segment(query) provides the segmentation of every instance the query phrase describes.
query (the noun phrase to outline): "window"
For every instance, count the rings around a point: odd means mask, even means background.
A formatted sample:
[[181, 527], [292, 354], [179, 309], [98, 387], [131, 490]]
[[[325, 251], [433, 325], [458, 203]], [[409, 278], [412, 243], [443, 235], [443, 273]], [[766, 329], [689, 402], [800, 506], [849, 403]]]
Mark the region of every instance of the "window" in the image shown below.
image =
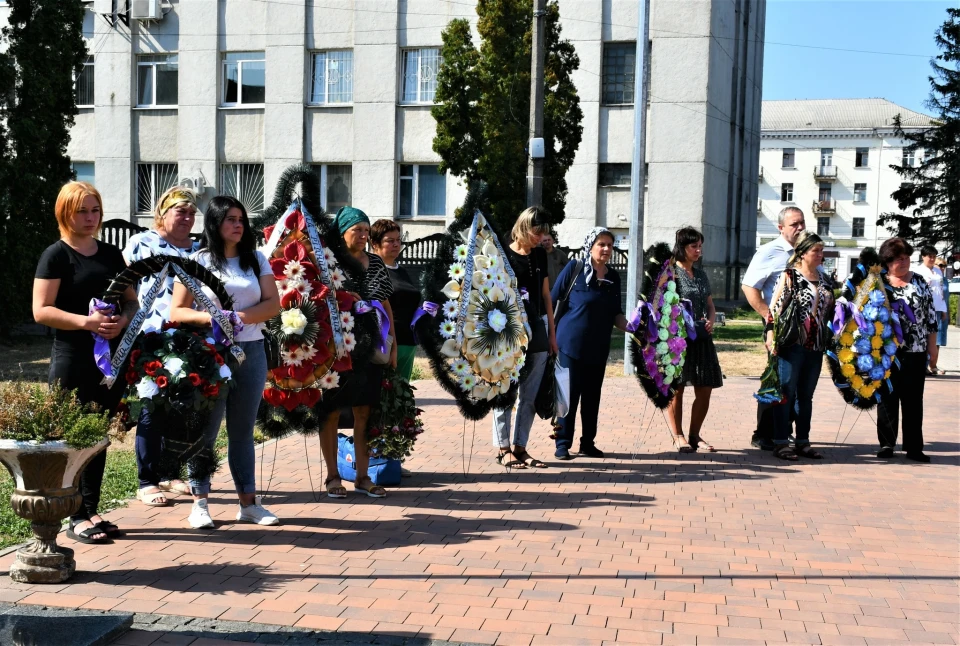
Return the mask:
[[828, 167], [833, 165], [833, 148], [821, 148], [821, 166]]
[[148, 214], [152, 212], [160, 196], [168, 189], [177, 184], [178, 180], [178, 165], [174, 163], [142, 163], [137, 165], [137, 213]]
[[71, 166], [77, 181], [88, 182], [86, 183], [95, 184], [95, 166], [94, 162], [72, 162]]
[[601, 187], [614, 186], [625, 186], [629, 187], [631, 184], [631, 163], [601, 163], [599, 166], [598, 185]]
[[440, 50], [435, 48], [425, 49], [403, 50], [402, 103], [432, 103], [436, 94], [437, 80], [440, 63]]
[[832, 198], [832, 184], [829, 182], [819, 182], [819, 202], [829, 202]]
[[335, 213], [340, 207], [350, 205], [352, 192], [352, 167], [348, 165], [341, 165], [319, 164], [312, 167], [319, 178], [321, 191], [321, 205], [328, 213]]
[[440, 215], [445, 215], [445, 175], [439, 172], [439, 165], [409, 165], [403, 164], [399, 166], [398, 207], [398, 216], [405, 217]]
[[222, 103], [226, 106], [249, 105], [262, 105], [265, 101], [265, 60], [263, 52], [225, 52], [223, 56], [223, 88]]
[[178, 102], [178, 54], [164, 54], [162, 55], [149, 55], [139, 56], [137, 61], [138, 83], [138, 91], [137, 106], [142, 107], [165, 106], [175, 106]]
[[817, 235], [822, 237], [830, 235], [830, 216], [817, 216]]
[[855, 164], [857, 168], [864, 168], [868, 167], [869, 163], [869, 148], [856, 148], [855, 159]]
[[81, 72], [75, 77], [75, 91], [76, 103], [78, 107], [93, 107], [94, 103], [94, 57], [89, 55], [84, 63]]
[[865, 203], [867, 199], [867, 183], [854, 183], [854, 203]]
[[795, 168], [795, 148], [784, 148], [782, 158], [782, 168]]
[[793, 193], [793, 183], [784, 183], [781, 187], [781, 202], [794, 202]]
[[630, 104], [634, 103], [634, 93], [636, 42], [626, 43], [609, 43], [604, 46], [603, 55], [602, 80], [602, 100], [604, 105]]
[[865, 218], [861, 217], [853, 217], [852, 232], [852, 237], [856, 238], [860, 237], [864, 237], [865, 233]]
[[221, 168], [221, 193], [234, 197], [243, 203], [249, 215], [257, 214], [263, 211], [264, 205], [264, 187], [263, 164], [223, 164]]
[[323, 104], [352, 103], [353, 64], [353, 51], [330, 51], [313, 53], [312, 82], [310, 104]]
[[915, 149], [904, 148], [902, 154], [902, 165], [906, 167], [912, 167], [916, 165], [916, 154]]

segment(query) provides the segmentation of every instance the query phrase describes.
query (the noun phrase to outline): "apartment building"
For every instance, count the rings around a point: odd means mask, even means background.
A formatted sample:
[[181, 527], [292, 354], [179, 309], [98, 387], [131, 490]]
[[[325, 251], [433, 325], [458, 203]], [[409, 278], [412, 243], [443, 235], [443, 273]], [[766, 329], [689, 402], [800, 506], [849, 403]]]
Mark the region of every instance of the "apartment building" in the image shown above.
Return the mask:
[[868, 246], [877, 248], [891, 233], [876, 224], [881, 213], [900, 211], [891, 194], [900, 187], [902, 179], [890, 165], [914, 165], [922, 161], [924, 151], [906, 147], [905, 142], [893, 132], [894, 117], [900, 114], [905, 131], [918, 131], [934, 125], [932, 118], [879, 98], [855, 99], [763, 101], [762, 109], [758, 210], [757, 215], [757, 245], [779, 236], [776, 226], [778, 213], [786, 206], [797, 206], [804, 211], [808, 228], [815, 231], [825, 240], [824, 267], [842, 279], [855, 267], [861, 249]]

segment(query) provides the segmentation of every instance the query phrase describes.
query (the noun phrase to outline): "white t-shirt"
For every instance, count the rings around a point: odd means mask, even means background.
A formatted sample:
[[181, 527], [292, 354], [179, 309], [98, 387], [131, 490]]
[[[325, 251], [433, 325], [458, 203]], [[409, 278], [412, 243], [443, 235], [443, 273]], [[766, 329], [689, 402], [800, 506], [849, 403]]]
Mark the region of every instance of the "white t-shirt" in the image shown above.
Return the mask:
[[774, 240], [759, 247], [752, 259], [742, 279], [740, 284], [760, 290], [764, 300], [769, 307], [779, 277], [784, 270], [793, 251], [793, 247], [781, 236]]
[[[263, 253], [255, 251], [258, 267], [245, 272], [241, 269], [239, 257], [228, 258], [226, 266], [222, 271], [215, 268], [212, 258], [207, 251], [202, 250], [191, 256], [197, 262], [207, 268], [223, 282], [227, 291], [233, 299], [233, 310], [238, 311], [254, 306], [261, 301], [261, 291], [258, 277], [265, 275], [273, 275], [269, 262]], [[252, 325], [247, 324], [237, 336], [236, 341], [241, 342], [257, 341], [263, 338], [264, 323]], [[220, 302], [209, 288], [204, 287], [204, 292], [220, 307]]]
[[941, 270], [937, 267], [929, 268], [921, 262], [919, 265], [914, 267], [913, 271], [921, 275], [927, 282], [931, 289], [935, 311], [939, 313], [948, 311], [945, 296], [945, 282]]

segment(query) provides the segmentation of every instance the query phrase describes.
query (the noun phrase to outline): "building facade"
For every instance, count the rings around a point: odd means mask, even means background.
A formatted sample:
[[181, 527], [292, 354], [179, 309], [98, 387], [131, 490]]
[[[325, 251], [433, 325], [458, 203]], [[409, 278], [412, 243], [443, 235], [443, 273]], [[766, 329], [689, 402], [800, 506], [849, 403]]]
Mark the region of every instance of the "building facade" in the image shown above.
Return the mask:
[[[327, 211], [352, 202], [372, 216], [402, 220], [408, 240], [441, 231], [467, 192], [455, 177], [438, 173], [439, 158], [431, 148], [436, 126], [431, 114], [443, 27], [455, 17], [478, 21], [472, 1], [434, 0], [88, 0], [84, 31], [91, 57], [76, 83], [80, 109], [68, 148], [79, 178], [94, 180], [104, 197], [105, 216], [145, 224], [158, 195], [175, 182], [200, 189], [203, 202], [220, 192], [236, 195], [254, 212], [264, 208], [283, 169], [297, 162], [312, 164], [320, 178]], [[670, 241], [679, 225], [698, 226], [706, 235], [706, 265], [714, 275], [714, 292], [736, 295], [739, 274], [753, 252], [765, 0], [651, 0], [645, 242]], [[582, 65], [574, 77], [584, 114], [582, 142], [568, 176], [567, 220], [558, 228], [562, 245], [577, 246], [592, 226], [606, 225], [625, 241], [630, 222], [630, 170], [633, 147], [633, 106], [638, 0], [560, 0], [563, 35], [574, 43]], [[120, 21], [109, 14], [113, 4], [121, 7]]]
[[881, 99], [834, 99], [824, 100], [763, 101], [757, 222], [757, 245], [764, 243], [778, 236], [777, 216], [785, 206], [796, 206], [803, 210], [808, 228], [815, 231], [825, 240], [824, 267], [829, 271], [836, 270], [839, 279], [845, 278], [855, 266], [861, 250], [868, 246], [877, 248], [891, 233], [876, 224], [880, 214], [900, 211], [891, 194], [901, 186], [902, 178], [889, 166], [919, 164], [925, 151], [908, 148], [894, 132], [893, 119], [900, 114], [905, 131], [918, 131], [934, 125], [932, 118]]

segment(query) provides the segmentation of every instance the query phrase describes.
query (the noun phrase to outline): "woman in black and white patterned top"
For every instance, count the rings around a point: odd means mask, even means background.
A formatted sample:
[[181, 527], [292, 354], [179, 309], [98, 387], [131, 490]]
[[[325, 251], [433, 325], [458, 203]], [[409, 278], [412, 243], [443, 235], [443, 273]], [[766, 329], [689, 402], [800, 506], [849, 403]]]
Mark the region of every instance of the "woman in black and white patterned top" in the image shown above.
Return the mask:
[[901, 315], [900, 321], [903, 332], [903, 343], [896, 353], [901, 367], [891, 374], [892, 392], [882, 397], [879, 407], [877, 425], [880, 447], [878, 458], [893, 458], [902, 408], [903, 449], [908, 459], [920, 462], [929, 462], [930, 458], [923, 453], [923, 398], [928, 348], [936, 344], [937, 322], [932, 293], [928, 284], [922, 276], [910, 270], [910, 257], [914, 250], [903, 238], [891, 238], [880, 246], [879, 255], [887, 270], [887, 279], [893, 290], [892, 299], [904, 299], [914, 314], [914, 322]]
[[[364, 268], [364, 275], [352, 277], [359, 286], [360, 296], [364, 301], [380, 301], [387, 315], [391, 340], [396, 338], [392, 309], [388, 299], [394, 290], [387, 269], [380, 257], [365, 250], [370, 234], [370, 220], [362, 210], [347, 206], [339, 210], [333, 223], [343, 237], [347, 250]], [[374, 498], [382, 498], [386, 496], [385, 488], [374, 484], [368, 475], [369, 455], [367, 440], [367, 429], [372, 407], [379, 403], [384, 366], [371, 363], [364, 365], [354, 361], [352, 368], [349, 401], [354, 417], [354, 438], [356, 478], [354, 483], [355, 491]], [[339, 419], [339, 410], [334, 410], [325, 421], [321, 436], [322, 448], [330, 475], [325, 483], [328, 496], [334, 498], [344, 498], [346, 492], [337, 475], [337, 430]], [[397, 361], [397, 343], [391, 343], [389, 350], [389, 365], [396, 369]]]
[[[830, 333], [827, 322], [832, 316], [834, 300], [831, 281], [820, 270], [823, 258], [823, 241], [814, 233], [805, 230], [797, 239], [794, 252], [774, 291], [771, 309], [775, 317], [780, 317], [791, 301], [795, 301], [800, 314], [801, 335], [802, 342], [783, 347], [781, 339], [773, 348], [773, 329], [767, 332], [768, 348], [779, 357], [779, 375], [785, 401], [774, 409], [774, 456], [794, 462], [800, 457], [822, 459], [822, 455], [811, 447], [809, 438], [812, 414], [812, 399], [821, 371], [823, 356]], [[788, 446], [791, 427], [790, 412], [797, 407], [795, 449]]]

